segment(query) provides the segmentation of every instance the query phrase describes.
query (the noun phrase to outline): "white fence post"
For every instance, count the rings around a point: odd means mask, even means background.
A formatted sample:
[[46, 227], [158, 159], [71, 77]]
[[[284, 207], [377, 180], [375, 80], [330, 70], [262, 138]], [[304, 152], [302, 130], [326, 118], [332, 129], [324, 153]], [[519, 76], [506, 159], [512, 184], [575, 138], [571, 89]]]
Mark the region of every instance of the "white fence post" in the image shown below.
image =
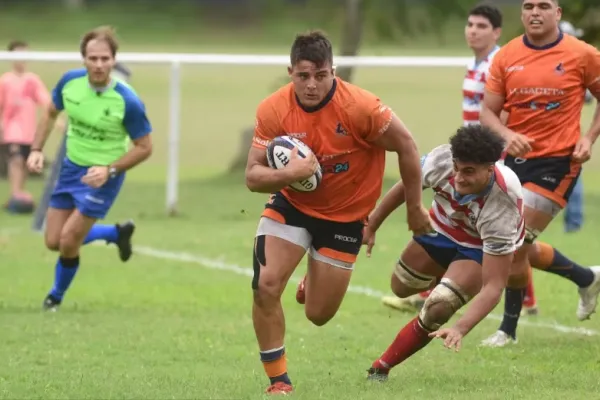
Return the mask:
[[179, 167], [180, 132], [181, 94], [181, 66], [179, 61], [173, 61], [171, 65], [170, 87], [169, 94], [170, 101], [169, 108], [169, 116], [168, 159], [167, 171], [166, 194], [166, 205], [168, 215], [173, 216], [177, 214], [178, 195]]
[[[170, 99], [169, 109], [170, 113], [168, 147], [168, 157], [166, 191], [166, 211], [170, 215], [177, 213], [179, 169], [180, 121], [181, 99], [180, 85], [181, 71], [181, 64], [245, 65], [284, 66], [289, 65], [289, 56], [283, 55], [240, 55], [236, 54], [144, 53], [119, 53], [118, 60], [125, 63], [160, 64], [171, 64]], [[336, 66], [375, 67], [390, 67], [394, 68], [409, 67], [466, 67], [470, 61], [471, 57], [433, 57], [407, 56], [403, 57], [365, 56], [358, 57], [350, 56], [339, 56], [334, 59]], [[0, 55], [0, 61], [12, 61], [16, 60], [56, 62], [81, 62], [81, 55], [77, 52], [10, 52], [2, 51]]]

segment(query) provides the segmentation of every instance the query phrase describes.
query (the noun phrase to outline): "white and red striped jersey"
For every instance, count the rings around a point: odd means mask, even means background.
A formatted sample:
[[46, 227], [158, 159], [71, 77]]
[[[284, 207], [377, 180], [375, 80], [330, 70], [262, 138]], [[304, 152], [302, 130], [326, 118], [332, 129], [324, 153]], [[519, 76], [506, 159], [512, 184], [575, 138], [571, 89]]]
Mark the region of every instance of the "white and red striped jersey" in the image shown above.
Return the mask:
[[500, 48], [499, 46], [496, 46], [485, 59], [478, 61], [474, 58], [468, 66], [466, 74], [463, 83], [463, 125], [479, 124], [479, 116], [484, 93], [486, 78], [493, 58]]
[[434, 196], [430, 216], [435, 230], [461, 246], [480, 249], [489, 254], [502, 255], [513, 253], [522, 245], [525, 235], [523, 213], [523, 196], [521, 183], [515, 173], [500, 162], [496, 163], [494, 177], [487, 189], [481, 194], [461, 196], [454, 188], [454, 168], [450, 144], [445, 144], [434, 149], [422, 159], [423, 187], [433, 188]]

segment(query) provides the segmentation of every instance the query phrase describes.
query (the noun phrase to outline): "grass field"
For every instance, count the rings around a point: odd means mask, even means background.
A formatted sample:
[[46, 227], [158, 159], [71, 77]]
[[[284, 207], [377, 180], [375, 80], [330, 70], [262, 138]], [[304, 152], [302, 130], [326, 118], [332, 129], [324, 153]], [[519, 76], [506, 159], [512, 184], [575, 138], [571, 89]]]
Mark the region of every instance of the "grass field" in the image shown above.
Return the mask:
[[[285, 70], [260, 67], [185, 67], [183, 76], [180, 204], [181, 216], [169, 219], [164, 212], [168, 110], [168, 68], [134, 66], [134, 85], [145, 101], [155, 129], [156, 152], [151, 160], [130, 174], [119, 200], [106, 220], [136, 219], [139, 229], [135, 236], [136, 254], [128, 264], [119, 263], [114, 247], [90, 246], [83, 250], [81, 269], [58, 314], [42, 314], [39, 307], [52, 282], [55, 256], [44, 248], [41, 236], [30, 231], [30, 217], [0, 216], [0, 398], [16, 398], [145, 398], [260, 399], [266, 384], [252, 328], [250, 277], [253, 233], [266, 196], [248, 193], [241, 175], [223, 174], [238, 144], [239, 131], [252, 124], [256, 104], [269, 93]], [[462, 352], [449, 353], [436, 341], [395, 371], [386, 385], [365, 382], [365, 371], [411, 316], [383, 309], [377, 297], [386, 292], [393, 263], [409, 238], [402, 210], [383, 227], [372, 259], [361, 256], [352, 282], [353, 286], [336, 318], [320, 329], [311, 325], [294, 299], [294, 284], [284, 293], [289, 369], [297, 389], [294, 399], [415, 399], [419, 398], [478, 399], [592, 399], [600, 392], [600, 318], [581, 323], [575, 319], [576, 289], [567, 282], [540, 272], [535, 277], [541, 316], [524, 319], [518, 346], [499, 350], [477, 348], [478, 342], [498, 327], [493, 315], [467, 337]], [[364, 69], [358, 71], [356, 82], [381, 96], [412, 128], [422, 153], [443, 142], [459, 124], [462, 69]], [[565, 236], [559, 220], [542, 237], [585, 266], [600, 263], [595, 252], [600, 243], [594, 226], [600, 224], [598, 159], [591, 161], [585, 172], [586, 222], [582, 232]], [[49, 85], [53, 85], [66, 65], [34, 64]], [[399, 176], [390, 157], [388, 186]], [[589, 126], [592, 108], [586, 108], [583, 127]], [[42, 184], [34, 181], [30, 189], [39, 196]], [[7, 197], [7, 185], [0, 185], [0, 199]], [[51, 154], [58, 140], [55, 136], [48, 146]], [[301, 265], [295, 279], [305, 271]]]

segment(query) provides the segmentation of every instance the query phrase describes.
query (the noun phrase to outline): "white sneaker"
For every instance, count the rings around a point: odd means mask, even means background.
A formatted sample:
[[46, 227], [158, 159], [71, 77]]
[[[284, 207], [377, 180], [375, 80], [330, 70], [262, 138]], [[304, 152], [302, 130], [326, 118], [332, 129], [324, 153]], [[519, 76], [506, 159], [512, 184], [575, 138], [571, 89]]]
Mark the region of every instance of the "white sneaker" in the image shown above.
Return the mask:
[[419, 311], [425, 301], [417, 294], [406, 298], [400, 298], [396, 296], [386, 296], [382, 298], [382, 303], [386, 306], [399, 311], [411, 313]]
[[514, 339], [506, 333], [500, 330], [499, 330], [493, 334], [489, 337], [481, 342], [480, 346], [493, 347], [504, 347], [510, 344], [517, 344], [517, 339]]
[[578, 319], [582, 321], [590, 318], [591, 314], [595, 312], [598, 300], [598, 296], [600, 295], [600, 266], [594, 266], [589, 268], [594, 274], [594, 279], [591, 285], [585, 288], [579, 288], [578, 290], [580, 298], [576, 314]]

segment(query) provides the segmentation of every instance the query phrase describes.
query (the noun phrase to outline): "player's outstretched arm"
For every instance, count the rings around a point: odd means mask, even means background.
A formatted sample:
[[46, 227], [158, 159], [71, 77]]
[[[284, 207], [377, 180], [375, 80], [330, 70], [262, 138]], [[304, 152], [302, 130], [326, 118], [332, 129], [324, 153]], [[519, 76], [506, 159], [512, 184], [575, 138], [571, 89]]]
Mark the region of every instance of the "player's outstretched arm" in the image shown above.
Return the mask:
[[405, 202], [405, 188], [403, 182], [399, 181], [387, 192], [381, 201], [369, 216], [369, 226], [372, 231], [375, 232], [379, 229], [382, 224], [389, 216], [393, 212]]
[[375, 144], [379, 145], [387, 150], [398, 154], [398, 158], [400, 173], [404, 187], [405, 200], [408, 211], [418, 209], [422, 206], [422, 183], [420, 158], [414, 138], [406, 126], [394, 115], [387, 130], [375, 140]]
[[513, 252], [503, 255], [493, 255], [488, 253], [484, 253], [482, 265], [482, 287], [479, 293], [473, 300], [466, 312], [455, 324], [454, 328], [460, 332], [462, 336], [466, 335], [494, 309], [500, 301], [504, 292], [508, 279], [510, 267], [513, 260]]
[[600, 135], [600, 50], [588, 45], [588, 51], [586, 60], [585, 79], [585, 86], [597, 100], [596, 110], [595, 111], [591, 126], [586, 135], [593, 144]]
[[318, 165], [313, 154], [304, 159], [297, 156], [297, 148], [292, 149], [291, 159], [288, 165], [282, 169], [275, 169], [268, 166], [265, 149], [253, 146], [249, 150], [247, 165], [245, 173], [246, 185], [250, 191], [261, 193], [274, 193], [288, 186], [292, 183], [310, 177], [315, 171]]

